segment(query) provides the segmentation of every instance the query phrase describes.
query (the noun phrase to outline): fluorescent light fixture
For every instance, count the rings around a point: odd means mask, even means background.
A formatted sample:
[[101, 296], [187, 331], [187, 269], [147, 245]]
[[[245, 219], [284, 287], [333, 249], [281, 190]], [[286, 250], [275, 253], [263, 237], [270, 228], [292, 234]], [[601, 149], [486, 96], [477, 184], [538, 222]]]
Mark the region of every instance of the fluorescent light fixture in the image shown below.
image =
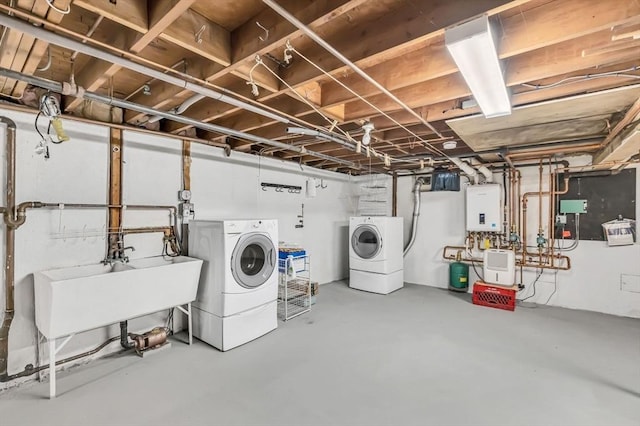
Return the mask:
[[501, 68], [488, 16], [483, 16], [445, 30], [445, 44], [484, 115], [488, 118], [511, 114], [511, 107], [509, 94], [505, 85]]

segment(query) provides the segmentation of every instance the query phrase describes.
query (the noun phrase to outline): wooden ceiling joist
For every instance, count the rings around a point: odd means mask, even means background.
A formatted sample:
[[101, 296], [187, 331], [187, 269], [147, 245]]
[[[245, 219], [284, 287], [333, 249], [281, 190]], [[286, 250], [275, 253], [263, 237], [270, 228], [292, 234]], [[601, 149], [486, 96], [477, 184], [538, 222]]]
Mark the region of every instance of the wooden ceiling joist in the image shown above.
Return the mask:
[[[285, 132], [288, 125], [347, 131], [356, 139], [361, 137], [363, 124], [370, 121], [374, 126], [372, 147], [393, 157], [429, 156], [429, 143], [441, 150], [443, 140], [458, 140], [458, 147], [450, 153], [470, 155], [473, 149], [463, 143], [445, 120], [479, 114], [478, 107], [467, 107], [472, 96], [443, 42], [446, 27], [487, 13], [498, 31], [498, 48], [513, 108], [562, 98], [634, 84], [640, 76], [638, 45], [632, 40], [640, 25], [640, 3], [636, 0], [417, 0], [409, 2], [402, 0], [277, 0], [279, 4], [405, 103], [416, 114], [412, 114], [353, 71], [269, 7], [257, 0], [148, 0], [126, 1], [100, 0], [54, 0], [57, 8], [71, 7], [71, 13], [63, 15], [49, 7], [46, 0], [15, 0], [14, 16], [23, 19], [39, 17], [57, 25], [43, 28], [72, 31], [77, 39], [83, 36], [99, 16], [105, 18], [91, 38], [107, 51], [107, 44], [143, 59], [150, 68], [165, 69], [176, 63], [176, 71], [210, 83], [213, 89], [279, 113], [293, 124], [285, 124], [210, 98], [202, 99], [183, 112], [186, 117], [285, 143], [305, 144], [318, 152], [361, 164], [365, 173], [371, 163], [373, 169], [384, 170], [384, 160], [346, 149], [338, 143], [293, 136]], [[52, 68], [40, 74], [36, 69], [47, 63], [48, 43], [7, 28], [0, 46], [0, 66], [61, 81], [69, 81], [73, 70], [76, 82], [89, 91], [110, 92], [129, 101], [161, 110], [172, 110], [194, 95], [190, 91], [81, 54], [71, 65], [69, 50], [57, 47], [49, 49], [53, 56]], [[317, 167], [347, 171], [347, 165], [240, 139], [231, 143], [234, 150], [269, 155]], [[576, 115], [574, 124], [581, 125], [579, 137], [603, 138], [605, 134], [586, 109]], [[0, 93], [18, 97], [27, 84], [0, 79]], [[539, 135], [558, 125], [545, 120], [514, 130], [514, 135], [536, 128]], [[159, 128], [168, 132], [194, 131], [190, 126], [163, 119]], [[125, 111], [125, 122], [144, 126], [149, 117], [133, 111]], [[294, 53], [292, 62], [284, 64], [284, 49], [287, 41], [312, 64]], [[80, 100], [67, 96], [63, 105], [81, 115]], [[216, 141], [225, 137], [221, 134], [198, 130], [199, 136]], [[351, 93], [315, 67], [314, 63], [357, 93]], [[612, 128], [621, 124], [621, 113], [608, 117]], [[445, 138], [436, 137], [420, 118], [441, 131]], [[416, 168], [411, 164], [394, 162], [390, 169]], [[253, 95], [249, 80], [256, 84], [259, 94]], [[265, 65], [255, 66], [258, 54]], [[5, 0], [1, 13], [10, 12]], [[374, 105], [375, 109], [361, 100], [361, 96]], [[150, 90], [140, 90], [147, 83]]]

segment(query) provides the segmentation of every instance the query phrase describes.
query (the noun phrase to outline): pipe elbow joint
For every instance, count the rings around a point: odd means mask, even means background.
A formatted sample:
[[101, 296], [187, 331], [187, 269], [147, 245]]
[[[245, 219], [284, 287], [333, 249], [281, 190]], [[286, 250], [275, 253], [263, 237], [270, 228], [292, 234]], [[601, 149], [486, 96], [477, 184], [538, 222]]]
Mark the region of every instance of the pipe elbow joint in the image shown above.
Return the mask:
[[2, 116], [1, 118], [0, 116], [0, 123], [4, 124], [9, 128], [15, 130], [16, 128], [16, 126], [15, 122], [11, 119], [7, 117]]

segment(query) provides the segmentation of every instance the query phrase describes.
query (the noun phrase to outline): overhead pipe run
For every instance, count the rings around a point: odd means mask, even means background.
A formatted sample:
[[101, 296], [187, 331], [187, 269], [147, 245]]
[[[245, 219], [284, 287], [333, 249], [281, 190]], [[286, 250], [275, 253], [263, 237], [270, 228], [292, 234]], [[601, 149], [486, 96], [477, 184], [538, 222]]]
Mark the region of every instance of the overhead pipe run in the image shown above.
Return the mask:
[[272, 9], [300, 30], [306, 35], [333, 55], [343, 63], [348, 66], [363, 78], [376, 87], [378, 90], [386, 95], [435, 133], [438, 137], [443, 138], [443, 135], [426, 120], [407, 105], [400, 99], [383, 86], [377, 81], [370, 76], [353, 62], [347, 58], [341, 53], [303, 23], [273, 0], [261, 0]]
[[[237, 99], [216, 91], [164, 73], [124, 58], [98, 49], [93, 47], [33, 25], [25, 21], [2, 14], [0, 14], [0, 25], [31, 35], [43, 41], [97, 58], [161, 81], [168, 83], [213, 99], [263, 116], [285, 124], [291, 122], [287, 118], [251, 104]], [[69, 92], [70, 86], [61, 94], [82, 97], [83, 91], [78, 91], [74, 93]]]
[[[152, 135], [166, 138], [170, 138], [182, 141], [188, 141], [200, 144], [224, 149], [227, 158], [231, 152], [231, 146], [226, 143], [222, 143], [204, 139], [177, 134], [169, 133], [164, 133], [160, 131], [152, 130], [140, 127], [135, 127], [130, 125], [106, 122], [70, 115], [61, 115], [60, 117], [66, 120], [90, 124], [100, 126], [105, 126], [114, 129], [119, 129], [144, 134]], [[11, 104], [7, 103], [2, 105], [3, 109], [27, 113], [33, 113], [33, 110], [29, 107], [23, 105]]]
[[356, 150], [356, 146], [336, 136], [332, 135], [316, 130], [300, 127], [287, 127], [286, 132], [290, 134], [295, 134], [314, 137], [337, 143], [352, 150]]
[[[302, 154], [310, 155], [318, 158], [345, 165], [350, 168], [361, 170], [360, 166], [350, 161], [308, 150], [303, 147], [299, 147], [228, 128], [209, 123], [205, 123], [191, 118], [159, 110], [145, 106], [91, 92], [84, 92], [84, 98], [114, 106], [141, 112], [145, 114], [161, 116], [161, 117], [193, 126], [205, 130], [227, 135], [246, 140], [275, 147], [280, 149], [293, 151]], [[0, 67], [0, 76], [24, 81], [28, 83], [54, 92], [61, 93], [70, 88], [67, 83], [62, 84], [57, 82], [25, 74]], [[77, 88], [78, 91], [83, 91], [83, 88]]]

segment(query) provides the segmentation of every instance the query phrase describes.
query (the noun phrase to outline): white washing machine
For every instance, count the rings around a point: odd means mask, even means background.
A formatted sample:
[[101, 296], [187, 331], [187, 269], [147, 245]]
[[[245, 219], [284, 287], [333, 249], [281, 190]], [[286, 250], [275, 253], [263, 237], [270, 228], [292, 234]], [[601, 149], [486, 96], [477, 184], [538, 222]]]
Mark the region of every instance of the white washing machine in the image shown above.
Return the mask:
[[204, 260], [196, 301], [192, 304], [194, 317], [193, 330], [195, 336], [223, 351], [228, 350], [257, 338], [277, 328], [277, 293], [278, 289], [277, 248], [278, 240], [276, 220], [234, 220], [202, 221], [198, 220], [189, 222], [189, 255]]
[[397, 290], [403, 286], [403, 219], [399, 217], [350, 217], [350, 244], [349, 251], [350, 287], [361, 290], [384, 294]]

